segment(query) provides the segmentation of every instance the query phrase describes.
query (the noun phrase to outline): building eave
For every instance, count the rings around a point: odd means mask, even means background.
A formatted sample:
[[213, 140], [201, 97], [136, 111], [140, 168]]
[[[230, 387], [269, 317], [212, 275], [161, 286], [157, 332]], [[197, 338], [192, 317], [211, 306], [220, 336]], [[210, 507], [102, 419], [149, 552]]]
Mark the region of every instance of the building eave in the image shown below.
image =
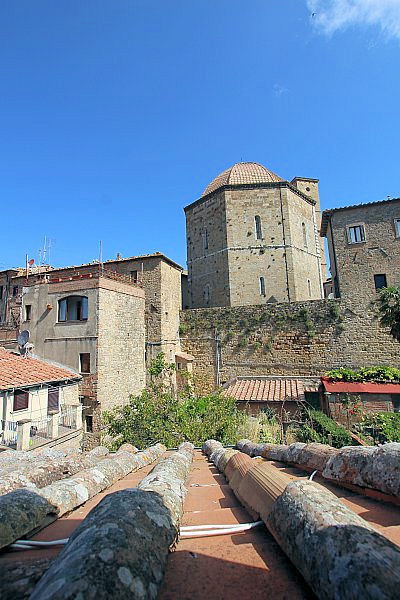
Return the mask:
[[396, 202], [400, 202], [400, 198], [392, 198], [387, 200], [375, 201], [367, 203], [362, 203], [354, 205], [350, 205], [324, 210], [322, 214], [321, 223], [321, 236], [326, 237], [327, 229], [330, 220], [332, 215], [339, 212], [349, 210], [368, 208], [374, 206], [393, 203]]
[[210, 199], [212, 196], [221, 192], [237, 190], [256, 189], [269, 189], [286, 187], [298, 195], [310, 204], [314, 206], [316, 205], [316, 201], [309, 196], [308, 196], [294, 186], [288, 181], [282, 181], [278, 182], [245, 184], [230, 184], [224, 185], [201, 197], [184, 208], [185, 213], [193, 208]]

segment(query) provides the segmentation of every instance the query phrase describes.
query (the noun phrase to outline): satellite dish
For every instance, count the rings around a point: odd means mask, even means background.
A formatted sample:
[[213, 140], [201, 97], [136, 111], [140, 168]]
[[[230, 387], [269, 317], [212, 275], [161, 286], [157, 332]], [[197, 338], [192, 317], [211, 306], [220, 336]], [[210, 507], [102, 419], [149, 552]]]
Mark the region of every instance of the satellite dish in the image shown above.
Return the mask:
[[20, 332], [17, 339], [18, 345], [22, 347], [26, 345], [30, 337], [30, 333], [28, 330], [24, 330]]
[[35, 261], [34, 259], [30, 259], [28, 262], [29, 266], [32, 267], [34, 265]]

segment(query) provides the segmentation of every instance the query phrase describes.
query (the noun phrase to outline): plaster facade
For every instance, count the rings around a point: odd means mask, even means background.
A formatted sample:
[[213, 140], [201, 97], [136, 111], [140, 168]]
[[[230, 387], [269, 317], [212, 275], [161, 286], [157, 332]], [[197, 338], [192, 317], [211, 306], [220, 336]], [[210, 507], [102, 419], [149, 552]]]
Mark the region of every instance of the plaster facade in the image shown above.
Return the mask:
[[[30, 329], [30, 340], [34, 345], [36, 354], [42, 357], [70, 367], [82, 374], [83, 380], [79, 387], [84, 410], [83, 415], [88, 433], [99, 431], [102, 411], [128, 402], [130, 394], [139, 394], [145, 384], [145, 323], [144, 319], [145, 297], [144, 290], [134, 283], [116, 280], [115, 276], [85, 273], [74, 278], [55, 277], [23, 287], [21, 329]], [[87, 298], [87, 318], [62, 321], [60, 317], [60, 302], [71, 297]], [[31, 306], [29, 313], [30, 319], [26, 322], [27, 305]], [[87, 364], [84, 368], [82, 354]]]

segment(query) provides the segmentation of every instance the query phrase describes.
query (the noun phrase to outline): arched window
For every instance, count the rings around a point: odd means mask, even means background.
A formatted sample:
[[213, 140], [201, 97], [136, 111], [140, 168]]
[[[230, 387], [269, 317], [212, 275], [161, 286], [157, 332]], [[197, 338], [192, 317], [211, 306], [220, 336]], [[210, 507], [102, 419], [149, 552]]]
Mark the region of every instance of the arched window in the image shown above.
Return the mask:
[[254, 217], [255, 221], [255, 227], [256, 239], [261, 240], [263, 239], [262, 232], [261, 219], [259, 215], [257, 215]]
[[209, 303], [210, 302], [211, 294], [211, 289], [209, 284], [206, 284], [204, 288], [204, 299], [205, 303]]
[[310, 279], [307, 279], [308, 290], [308, 294], [311, 299], [312, 294], [311, 283]]
[[58, 306], [58, 322], [75, 321], [83, 321], [87, 320], [88, 316], [88, 298], [84, 296], [70, 296], [59, 300]]
[[203, 233], [203, 246], [204, 250], [207, 250], [208, 248], [208, 232], [207, 228], [204, 228]]
[[303, 239], [303, 243], [305, 248], [308, 248], [308, 245], [307, 232], [305, 223], [303, 221], [302, 225]]
[[266, 296], [265, 295], [265, 282], [264, 277], [260, 277], [259, 280], [259, 287], [260, 295]]

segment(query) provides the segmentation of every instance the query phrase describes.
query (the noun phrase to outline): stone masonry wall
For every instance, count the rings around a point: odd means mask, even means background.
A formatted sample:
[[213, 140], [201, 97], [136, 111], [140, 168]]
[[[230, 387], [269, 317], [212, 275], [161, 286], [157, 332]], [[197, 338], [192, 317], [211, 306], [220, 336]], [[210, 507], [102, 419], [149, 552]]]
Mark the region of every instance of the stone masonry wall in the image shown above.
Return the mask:
[[[225, 192], [216, 192], [202, 202], [186, 209], [186, 229], [187, 247], [189, 306], [221, 306], [229, 304], [229, 284], [226, 230]], [[205, 294], [205, 288], [209, 284], [210, 294], [208, 298]], [[205, 248], [204, 237], [207, 233], [208, 248]]]
[[[265, 184], [259, 185], [238, 186], [221, 190], [186, 208], [188, 258], [190, 307], [262, 305], [275, 298], [278, 302], [314, 299], [323, 297], [320, 270], [321, 261], [317, 219], [313, 203], [287, 184]], [[262, 238], [258, 239], [255, 223], [255, 216], [260, 217]], [[260, 288], [260, 277], [265, 279], [265, 295]], [[204, 237], [207, 230], [208, 248], [204, 243]], [[209, 294], [205, 293], [208, 286]]]
[[[307, 302], [272, 304], [264, 306], [186, 310], [181, 312], [181, 345], [183, 350], [194, 356], [194, 375], [208, 380], [210, 388], [215, 387], [217, 379], [216, 358], [218, 353], [220, 382], [223, 383], [239, 375], [321, 375], [330, 369], [343, 366], [354, 368], [373, 365], [387, 365], [400, 367], [400, 345], [379, 325], [372, 307], [361, 307], [339, 300], [320, 300]], [[216, 329], [218, 333], [218, 342], [214, 341]]]
[[181, 272], [177, 269], [162, 261], [161, 267], [161, 351], [165, 354], [168, 361], [175, 362], [175, 352], [180, 349], [179, 334], [180, 313], [182, 297], [181, 290]]
[[110, 410], [113, 406], [128, 403], [130, 394], [139, 394], [145, 384], [145, 366], [144, 359], [145, 349], [144, 294], [142, 290], [133, 288], [130, 293], [123, 291], [122, 286], [118, 292], [100, 288], [98, 298], [98, 333], [97, 356], [97, 398], [102, 410]]
[[[374, 281], [374, 274], [386, 274], [387, 286], [400, 285], [400, 237], [396, 237], [396, 233], [394, 219], [400, 219], [400, 200], [393, 200], [381, 204], [367, 205], [334, 212], [331, 219], [331, 228], [328, 227], [327, 235], [331, 260], [332, 275], [335, 276], [337, 267], [341, 298], [352, 300], [354, 304], [371, 302], [376, 296]], [[347, 233], [347, 226], [363, 223], [365, 231], [365, 242], [349, 244]], [[334, 241], [334, 252], [333, 250], [331, 233]]]

